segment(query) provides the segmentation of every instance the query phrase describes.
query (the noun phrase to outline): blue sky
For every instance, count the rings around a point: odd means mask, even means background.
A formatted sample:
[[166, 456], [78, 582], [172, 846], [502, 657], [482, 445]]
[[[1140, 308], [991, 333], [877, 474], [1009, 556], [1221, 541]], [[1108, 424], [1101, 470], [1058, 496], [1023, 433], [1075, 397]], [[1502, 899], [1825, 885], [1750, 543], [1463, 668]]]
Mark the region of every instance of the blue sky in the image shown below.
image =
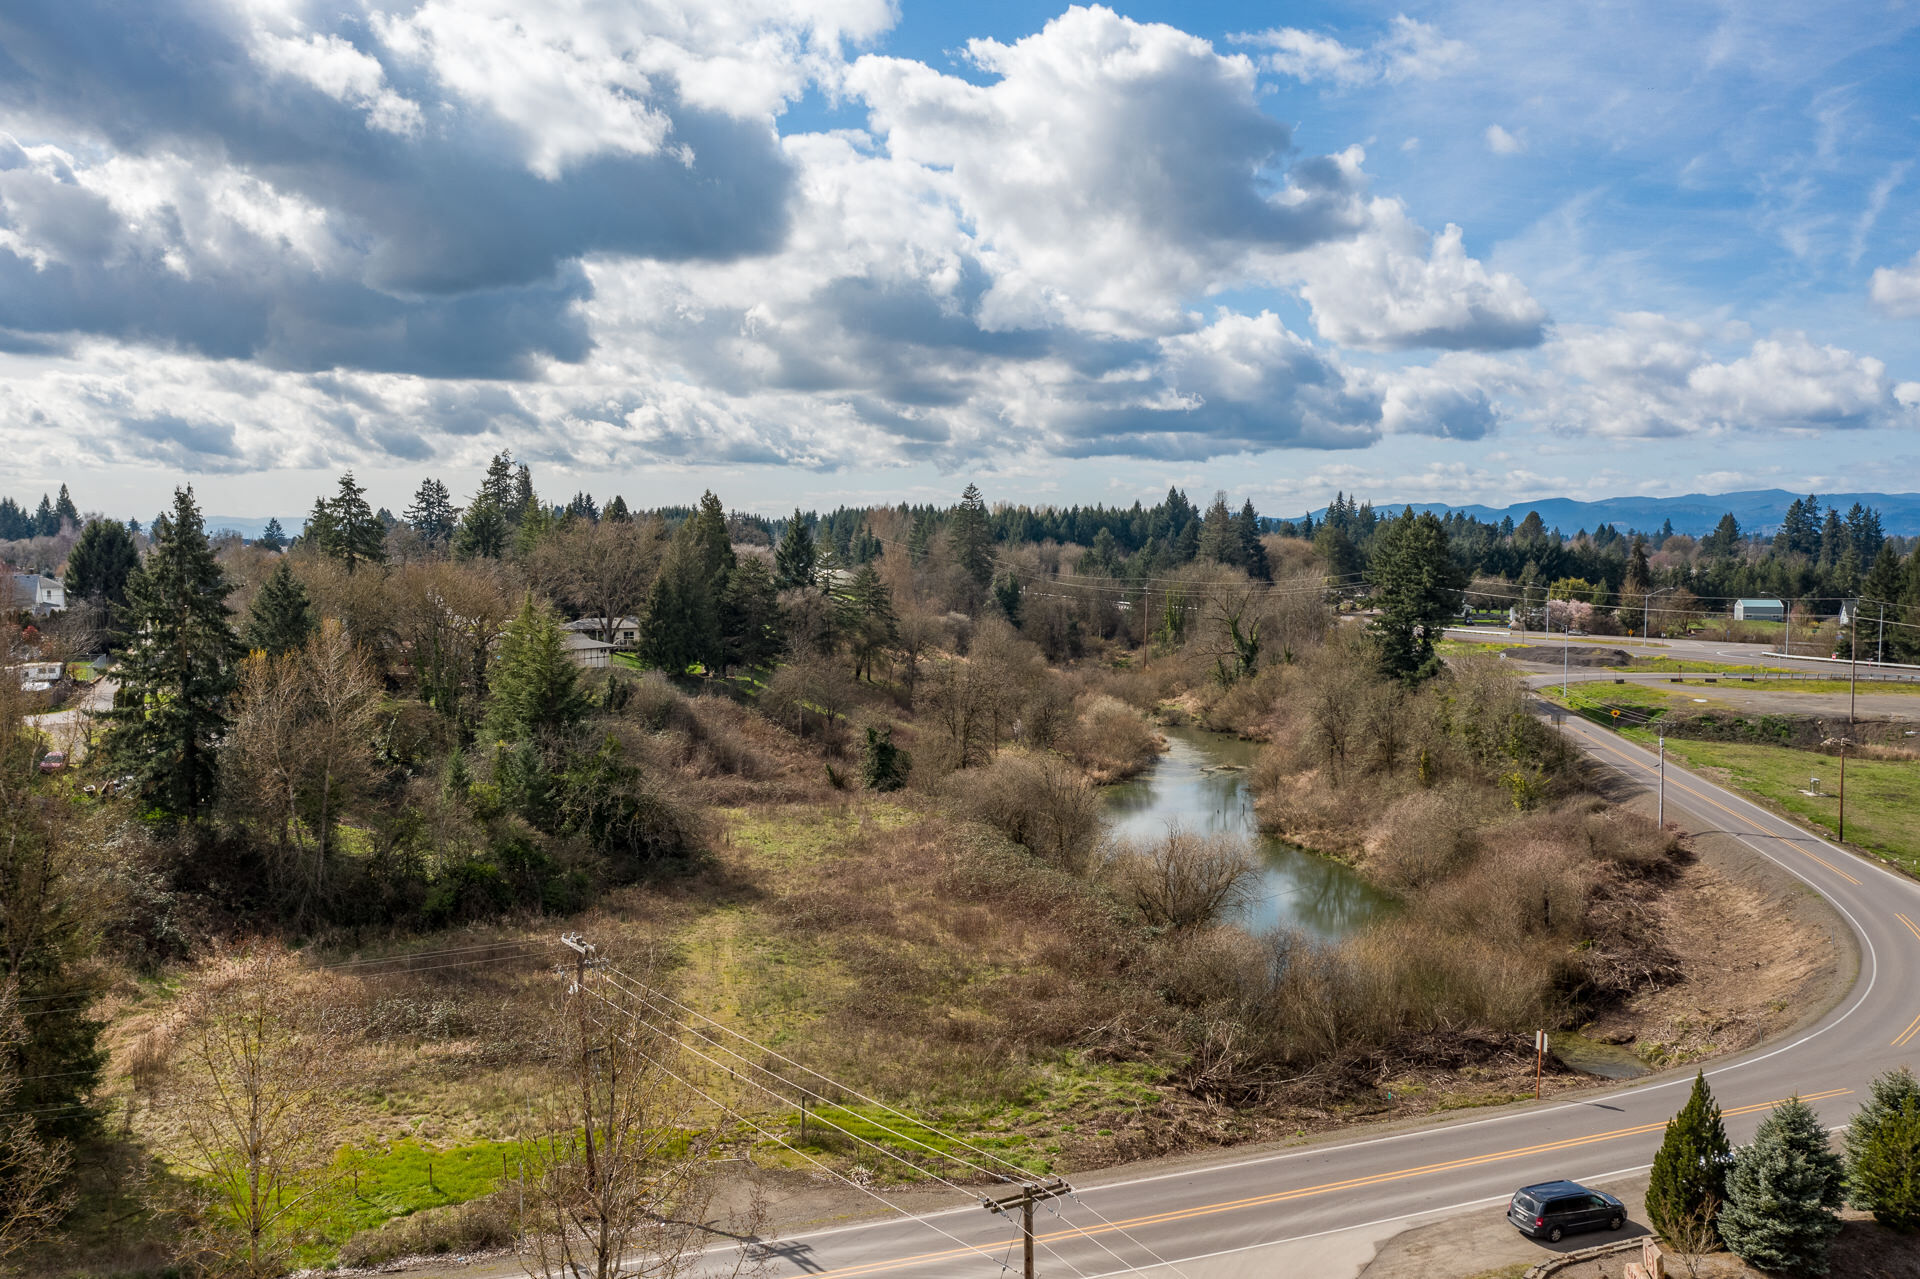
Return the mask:
[[1920, 447], [1920, 5], [1690, 5], [890, 5], [884, 0], [720, 0], [679, 11], [619, 2], [529, 7], [504, 0], [154, 0], [148, 24], [125, 23], [105, 0], [25, 0], [0, 15], [0, 491], [29, 495], [67, 481], [85, 504], [138, 515], [190, 478], [211, 510], [238, 516], [294, 512], [349, 465], [396, 509], [426, 473], [465, 493], [498, 447], [530, 459], [542, 490], [672, 503], [710, 486], [742, 508], [947, 498], [970, 478], [1005, 500], [1130, 501], [1178, 484], [1292, 514], [1345, 488], [1383, 500], [1485, 501], [1749, 488], [1910, 490]]

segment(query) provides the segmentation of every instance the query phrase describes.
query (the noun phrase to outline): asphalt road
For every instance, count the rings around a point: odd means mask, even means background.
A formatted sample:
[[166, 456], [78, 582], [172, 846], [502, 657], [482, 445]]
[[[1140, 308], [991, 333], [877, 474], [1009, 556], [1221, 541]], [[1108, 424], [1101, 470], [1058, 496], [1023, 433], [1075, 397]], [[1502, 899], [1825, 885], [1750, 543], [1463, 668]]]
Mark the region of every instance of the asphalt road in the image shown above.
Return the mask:
[[[1077, 1197], [1038, 1214], [1039, 1270], [1047, 1276], [1094, 1276], [1161, 1266], [1191, 1279], [1269, 1268], [1316, 1240], [1373, 1242], [1408, 1222], [1498, 1204], [1520, 1184], [1558, 1177], [1602, 1182], [1650, 1163], [1666, 1122], [1684, 1101], [1692, 1074], [1685, 1070], [1567, 1100], [1441, 1118], [1412, 1129], [1139, 1175], [1114, 1169], [1079, 1183]], [[1877, 1073], [1914, 1061], [1920, 1038], [1920, 885], [1844, 851], [1669, 763], [1665, 790], [1669, 814], [1696, 831], [1723, 830], [1782, 866], [1828, 900], [1857, 934], [1858, 977], [1841, 1003], [1789, 1038], [1717, 1063], [1707, 1071], [1735, 1142], [1746, 1141], [1772, 1104], [1797, 1093], [1834, 1126], [1848, 1121]], [[994, 1279], [1004, 1262], [1020, 1267], [1017, 1228], [955, 1195], [956, 1207], [916, 1220], [890, 1219], [785, 1237], [771, 1249], [769, 1275]], [[1642, 783], [1654, 776], [1655, 757], [1606, 730], [1570, 719], [1565, 728], [1595, 755]]]

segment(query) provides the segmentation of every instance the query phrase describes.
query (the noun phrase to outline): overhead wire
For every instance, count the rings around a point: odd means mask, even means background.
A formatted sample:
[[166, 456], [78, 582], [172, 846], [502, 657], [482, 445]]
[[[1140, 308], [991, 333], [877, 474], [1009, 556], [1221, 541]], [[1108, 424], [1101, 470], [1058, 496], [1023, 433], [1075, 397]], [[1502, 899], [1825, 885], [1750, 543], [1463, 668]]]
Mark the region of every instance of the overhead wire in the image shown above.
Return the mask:
[[[700, 1019], [766, 1055], [777, 1059], [805, 1072], [824, 1083], [910, 1124], [931, 1130], [931, 1126], [915, 1116], [836, 1081], [810, 1067], [753, 1040], [744, 1034], [623, 972], [609, 964], [602, 969], [602, 973], [612, 973], [641, 988], [635, 991], [615, 983], [618, 987], [658, 1008], [655, 999]], [[1185, 1277], [1177, 1265], [1160, 1256], [1152, 1247], [1100, 1212], [1076, 1193], [1072, 1199], [1107, 1226], [1138, 1246], [1158, 1263]], [[1002, 1156], [953, 1135], [949, 1140], [984, 1159], [1003, 1165], [1025, 1178], [1029, 1170]], [[869, 1120], [885, 1131], [942, 1155], [973, 1170], [992, 1176], [987, 1170], [918, 1139], [905, 1136], [885, 1125]], [[1084, 1236], [1123, 1265], [1129, 1264], [1095, 1235], [1082, 1232]], [[789, 1086], [816, 1096], [821, 1095], [789, 1081]], [[729, 1055], [745, 1061], [739, 1054], [729, 1051]], [[685, 1024], [682, 1019], [674, 1018], [675, 1024]], [[764, 1071], [776, 1078], [782, 1077], [771, 1071]], [[703, 1040], [712, 1044], [710, 1037], [702, 1035]]]

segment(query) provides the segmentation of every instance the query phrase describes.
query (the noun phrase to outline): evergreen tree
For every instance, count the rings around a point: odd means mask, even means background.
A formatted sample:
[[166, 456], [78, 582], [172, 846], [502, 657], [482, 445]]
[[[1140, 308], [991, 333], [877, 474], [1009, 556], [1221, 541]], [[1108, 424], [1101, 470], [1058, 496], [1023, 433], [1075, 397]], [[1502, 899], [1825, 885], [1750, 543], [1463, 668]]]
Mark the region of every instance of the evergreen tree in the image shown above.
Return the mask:
[[452, 502], [447, 486], [436, 478], [424, 479], [416, 492], [414, 500], [404, 513], [407, 522], [429, 547], [442, 547], [450, 543], [457, 527], [459, 510]]
[[562, 517], [567, 520], [583, 519], [596, 524], [600, 518], [600, 511], [591, 494], [583, 491], [578, 491], [569, 501]]
[[365, 488], [356, 484], [352, 472], [348, 471], [339, 479], [339, 491], [332, 500], [316, 503], [316, 514], [324, 510], [317, 532], [310, 520], [307, 535], [321, 552], [343, 564], [350, 575], [362, 563], [385, 563], [385, 528], [365, 500]]
[[1380, 612], [1369, 628], [1384, 673], [1410, 682], [1425, 679], [1437, 672], [1440, 663], [1434, 647], [1446, 625], [1459, 614], [1466, 578], [1451, 559], [1446, 531], [1432, 511], [1415, 515], [1409, 506], [1400, 518], [1387, 523], [1376, 536], [1374, 557], [1366, 574]]
[[1021, 624], [1023, 604], [1023, 589], [1019, 578], [1009, 572], [999, 576], [993, 583], [992, 590], [995, 601], [1011, 626], [1018, 628]]
[[1730, 1148], [1719, 1109], [1701, 1071], [1684, 1108], [1667, 1124], [1663, 1141], [1652, 1167], [1646, 1199], [1647, 1218], [1656, 1232], [1670, 1241], [1701, 1214], [1726, 1200], [1725, 1181]]
[[1844, 553], [1851, 545], [1852, 540], [1837, 508], [1828, 508], [1819, 537], [1818, 561], [1819, 567], [1831, 569], [1839, 564]]
[[1904, 1067], [1879, 1076], [1871, 1084], [1869, 1097], [1851, 1123], [1845, 1139], [1848, 1200], [1853, 1208], [1871, 1213], [1878, 1223], [1906, 1233], [1920, 1228], [1920, 1083], [1909, 1069]]
[[553, 744], [565, 742], [579, 727], [589, 708], [589, 698], [579, 686], [578, 670], [564, 647], [564, 632], [559, 620], [549, 609], [536, 604], [530, 592], [524, 596], [521, 610], [502, 632], [498, 658], [490, 681], [491, 701], [485, 725], [502, 741]]
[[728, 577], [720, 608], [724, 667], [754, 668], [769, 665], [785, 647], [780, 628], [779, 602], [774, 577], [759, 556], [748, 556], [738, 563]]
[[523, 461], [514, 468], [512, 491], [504, 509], [509, 523], [517, 529], [535, 510], [538, 504], [531, 478], [530, 467]]
[[20, 540], [34, 536], [34, 519], [10, 497], [0, 498], [0, 540]]
[[63, 483], [60, 487], [58, 497], [53, 509], [56, 519], [62, 523], [78, 527], [80, 523], [79, 513], [69, 493], [67, 485]]
[[1323, 562], [1327, 579], [1332, 586], [1338, 587], [1352, 585], [1352, 580], [1364, 569], [1364, 561], [1352, 538], [1343, 525], [1330, 520], [1323, 520], [1313, 537], [1314, 550]]
[[980, 587], [985, 588], [991, 580], [993, 568], [990, 533], [986, 509], [982, 494], [975, 484], [968, 483], [960, 501], [948, 518], [947, 536], [954, 560]]
[[922, 511], [914, 520], [909, 532], [907, 547], [910, 562], [915, 565], [923, 564], [930, 550], [935, 529], [935, 520], [931, 511]]
[[270, 517], [261, 534], [255, 541], [255, 545], [268, 551], [279, 552], [285, 549], [288, 544], [288, 540], [277, 517]]
[[891, 595], [873, 563], [868, 562], [859, 569], [847, 594], [845, 628], [855, 662], [854, 672], [855, 678], [871, 678], [874, 658], [898, 639], [898, 623]]
[[715, 666], [723, 660], [717, 595], [725, 586], [706, 572], [697, 519], [688, 519], [676, 529], [663, 562], [649, 592], [638, 649], [644, 662], [671, 675], [684, 674], [691, 665]]
[[87, 601], [102, 607], [117, 608], [126, 604], [126, 586], [129, 575], [138, 567], [139, 555], [132, 536], [122, 524], [113, 520], [91, 520], [85, 526], [68, 557], [64, 586], [70, 602]]
[[813, 586], [817, 570], [817, 555], [813, 537], [800, 510], [796, 508], [776, 552], [775, 558], [774, 581], [779, 589], [793, 589]]
[[454, 553], [457, 559], [498, 559], [504, 554], [512, 531], [502, 510], [487, 494], [484, 488], [467, 506], [457, 527], [454, 540]]
[[614, 498], [608, 502], [603, 513], [603, 518], [613, 523], [625, 523], [630, 521], [632, 517], [623, 497], [617, 494]]
[[1240, 543], [1223, 493], [1217, 494], [1202, 520], [1196, 543], [1196, 558], [1202, 562], [1229, 564], [1237, 562]]
[[515, 497], [513, 464], [509, 451], [504, 450], [492, 457], [475, 501], [489, 501], [504, 518], [514, 505]]
[[1864, 565], [1872, 563], [1886, 537], [1881, 518], [1877, 511], [1856, 502], [1850, 509], [1846, 518], [1847, 531], [1860, 563]]
[[155, 519], [152, 548], [143, 566], [129, 577], [127, 620], [132, 641], [120, 664], [121, 683], [107, 718], [106, 753], [121, 768], [137, 778], [143, 798], [163, 815], [192, 820], [204, 815], [216, 795], [218, 744], [227, 728], [236, 663], [243, 650], [234, 633], [227, 604], [228, 583], [205, 536], [201, 516], [190, 488], [177, 490], [172, 514]]
[[1728, 512], [1721, 517], [1714, 531], [1701, 541], [1701, 551], [1714, 559], [1724, 560], [1731, 559], [1738, 555], [1744, 535], [1734, 513]]
[[243, 634], [246, 648], [276, 657], [302, 646], [317, 627], [308, 592], [292, 571], [288, 561], [282, 558], [256, 594], [249, 611]]
[[1247, 499], [1235, 520], [1235, 531], [1239, 546], [1239, 558], [1236, 562], [1242, 565], [1253, 579], [1261, 581], [1270, 581], [1272, 576], [1270, 564], [1261, 535], [1259, 520], [1251, 501]]
[[1828, 1135], [1811, 1107], [1796, 1097], [1778, 1105], [1760, 1127], [1752, 1144], [1740, 1151], [1726, 1177], [1726, 1202], [1719, 1215], [1719, 1231], [1728, 1248], [1754, 1267], [1820, 1276], [1828, 1272], [1828, 1250], [1841, 1225], [1835, 1212], [1843, 1202], [1844, 1175], [1841, 1160], [1831, 1148]]
[[34, 516], [34, 536], [50, 537], [60, 532], [60, 521], [49, 497], [44, 493]]
[[704, 492], [697, 511], [691, 522], [702, 579], [716, 595], [724, 589], [726, 577], [734, 567], [735, 559], [725, 513], [719, 499], [710, 491]]

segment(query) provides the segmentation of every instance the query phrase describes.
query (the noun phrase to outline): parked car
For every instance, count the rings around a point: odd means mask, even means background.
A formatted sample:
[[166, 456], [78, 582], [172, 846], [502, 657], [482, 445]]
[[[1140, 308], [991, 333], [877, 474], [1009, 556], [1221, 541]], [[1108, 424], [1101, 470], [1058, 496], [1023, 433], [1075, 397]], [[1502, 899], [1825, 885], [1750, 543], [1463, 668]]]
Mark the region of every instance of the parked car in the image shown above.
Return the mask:
[[67, 754], [63, 751], [50, 751], [41, 758], [38, 769], [43, 773], [51, 773], [61, 771], [67, 766], [68, 760]]
[[1510, 1202], [1507, 1218], [1523, 1235], [1556, 1243], [1566, 1235], [1591, 1230], [1616, 1230], [1626, 1221], [1626, 1213], [1621, 1200], [1603, 1192], [1595, 1191], [1570, 1181], [1560, 1180], [1526, 1186], [1517, 1191]]

